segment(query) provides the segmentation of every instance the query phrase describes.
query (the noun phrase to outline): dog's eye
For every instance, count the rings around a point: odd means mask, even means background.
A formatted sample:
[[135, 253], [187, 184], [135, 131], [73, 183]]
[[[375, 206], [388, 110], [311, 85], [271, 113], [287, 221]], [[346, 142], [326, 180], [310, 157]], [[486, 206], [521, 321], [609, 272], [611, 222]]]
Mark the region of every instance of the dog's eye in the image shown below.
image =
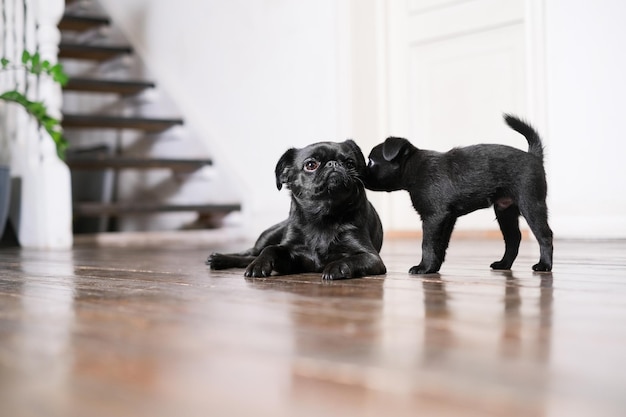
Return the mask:
[[345, 163], [345, 167], [348, 169], [352, 169], [356, 166], [353, 160], [347, 160]]
[[318, 161], [314, 160], [306, 160], [304, 164], [304, 169], [307, 171], [312, 172], [316, 170], [320, 165], [320, 164]]
[[374, 165], [373, 161], [370, 159], [368, 159], [368, 167], [370, 167]]

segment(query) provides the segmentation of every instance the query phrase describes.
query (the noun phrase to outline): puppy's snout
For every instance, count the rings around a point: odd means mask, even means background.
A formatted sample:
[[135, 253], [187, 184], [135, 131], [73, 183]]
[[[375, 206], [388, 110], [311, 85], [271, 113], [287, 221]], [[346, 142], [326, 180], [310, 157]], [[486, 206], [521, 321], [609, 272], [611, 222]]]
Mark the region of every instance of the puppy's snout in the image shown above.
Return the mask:
[[337, 161], [335, 161], [331, 160], [327, 162], [326, 165], [327, 168], [336, 168], [341, 167], [341, 164]]

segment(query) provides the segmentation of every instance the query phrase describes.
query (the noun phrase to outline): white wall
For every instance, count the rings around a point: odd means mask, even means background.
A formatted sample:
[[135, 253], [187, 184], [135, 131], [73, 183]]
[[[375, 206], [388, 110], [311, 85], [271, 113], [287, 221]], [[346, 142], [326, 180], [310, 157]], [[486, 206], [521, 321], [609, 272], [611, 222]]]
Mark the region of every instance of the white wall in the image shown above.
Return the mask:
[[[528, 111], [545, 140], [549, 190], [550, 223], [557, 238], [626, 238], [626, 165], [623, 161], [626, 154], [626, 134], [622, 127], [626, 97], [626, 27], [626, 2], [622, 0], [526, 0], [527, 17], [537, 19], [527, 23], [528, 29], [534, 32], [527, 36], [528, 47], [531, 52], [527, 57], [530, 63], [529, 74]], [[355, 130], [361, 133], [357, 126], [376, 126], [371, 111], [377, 103], [369, 103], [370, 113], [358, 112], [363, 105], [356, 101], [354, 108], [355, 116], [367, 116], [360, 119], [355, 117]], [[372, 5], [391, 0], [368, 0], [362, 3], [352, 0], [357, 10], [372, 10]], [[376, 22], [353, 11], [353, 28], [359, 28], [358, 19], [365, 20], [371, 29], [377, 28]], [[374, 39], [367, 39], [371, 49], [365, 55], [372, 59], [376, 55], [385, 58], [374, 44]], [[365, 49], [354, 44], [365, 37], [362, 32], [351, 41], [357, 58]], [[384, 202], [373, 200], [379, 210], [384, 213], [386, 208]], [[378, 76], [385, 78], [384, 68], [390, 64], [387, 57]], [[379, 88], [372, 75], [368, 79], [372, 89]], [[353, 78], [356, 84], [364, 74], [355, 72]], [[543, 48], [546, 56], [535, 56], [535, 47], [540, 53]], [[378, 126], [385, 130], [386, 120], [379, 120]], [[359, 82], [361, 89], [368, 84], [368, 80]], [[382, 99], [371, 92], [369, 99]], [[455, 97], [443, 97], [451, 101]]]
[[546, 0], [546, 45], [548, 120], [547, 148], [550, 190], [551, 224], [557, 237], [626, 237], [626, 164], [623, 159], [626, 154], [626, 134], [623, 127], [626, 91], [626, 26], [623, 21], [626, 16], [626, 3], [622, 0]]
[[[305, 145], [317, 140], [342, 140], [356, 132], [366, 156], [372, 141], [371, 131], [384, 131], [384, 115], [374, 122], [372, 114], [384, 110], [384, 78], [385, 58], [380, 33], [366, 38], [368, 24], [384, 22], [384, 0], [228, 0], [178, 0], [99, 0], [148, 64], [158, 83], [176, 102], [189, 125], [202, 133], [217, 165], [233, 176], [245, 204], [249, 229], [252, 234], [287, 215], [288, 194], [275, 190], [273, 172], [276, 161], [288, 147]], [[623, 0], [545, 0], [546, 73], [545, 94], [547, 102], [545, 129], [551, 223], [557, 237], [626, 237], [626, 195], [624, 191], [626, 142], [620, 125], [626, 88], [625, 26], [626, 4]], [[378, 67], [365, 70], [361, 65], [368, 62]], [[378, 42], [368, 54], [367, 45]], [[373, 99], [380, 100], [377, 104], [363, 104]]]
[[280, 192], [275, 188], [274, 167], [280, 156], [290, 147], [300, 147], [316, 141], [346, 139], [337, 135], [340, 128], [338, 113], [338, 65], [341, 58], [336, 40], [338, 8], [334, 0], [300, 0], [296, 1], [266, 0], [100, 0], [102, 5], [145, 61], [160, 87], [166, 90], [179, 107], [188, 125], [203, 136], [217, 166], [232, 175], [238, 187], [252, 234], [287, 216], [289, 200], [285, 191]]

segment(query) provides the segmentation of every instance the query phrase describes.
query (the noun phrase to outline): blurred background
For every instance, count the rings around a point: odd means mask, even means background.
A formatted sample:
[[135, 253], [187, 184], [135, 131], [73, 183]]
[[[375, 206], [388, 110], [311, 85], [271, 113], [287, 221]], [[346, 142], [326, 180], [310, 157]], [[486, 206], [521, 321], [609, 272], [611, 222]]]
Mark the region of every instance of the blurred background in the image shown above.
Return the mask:
[[[532, 123], [544, 138], [549, 188], [550, 222], [557, 238], [626, 238], [625, 145], [622, 123], [626, 93], [626, 24], [626, 2], [619, 0], [275, 0], [99, 0], [94, 7], [111, 18], [107, 39], [122, 39], [130, 44], [145, 73], [157, 83], [159, 94], [144, 95], [144, 106], [174, 108], [183, 118], [187, 141], [164, 141], [160, 146], [134, 146], [135, 152], [211, 156], [211, 172], [199, 175], [204, 179], [171, 194], [182, 201], [200, 193], [210, 193], [209, 201], [239, 204], [242, 208], [219, 221], [240, 228], [252, 237], [288, 215], [289, 195], [275, 188], [274, 165], [285, 150], [323, 140], [340, 141], [353, 137], [367, 156], [371, 148], [389, 135], [408, 137], [417, 147], [441, 150], [477, 143], [500, 143], [527, 149], [526, 140], [506, 127], [501, 113], [514, 113]], [[405, 193], [369, 193], [390, 234], [414, 233], [422, 227]], [[149, 221], [118, 223], [121, 230], [179, 228], [194, 221], [194, 214], [173, 218], [151, 217]], [[461, 218], [456, 230], [486, 232], [499, 230], [491, 209]], [[137, 187], [149, 177], [143, 174], [118, 181], [116, 195], [143, 198]], [[66, 112], [85, 107], [85, 98], [65, 97]], [[69, 71], [87, 71], [69, 64]]]

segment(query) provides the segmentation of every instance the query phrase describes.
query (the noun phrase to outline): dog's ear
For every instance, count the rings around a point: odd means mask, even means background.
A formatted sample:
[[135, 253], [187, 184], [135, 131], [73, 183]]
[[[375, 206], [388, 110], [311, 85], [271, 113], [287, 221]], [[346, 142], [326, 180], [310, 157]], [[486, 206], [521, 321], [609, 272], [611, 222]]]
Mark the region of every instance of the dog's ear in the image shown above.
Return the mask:
[[407, 150], [410, 143], [409, 141], [403, 138], [395, 137], [388, 137], [383, 144], [383, 156], [386, 161], [391, 161], [396, 158]]
[[293, 165], [295, 156], [297, 152], [297, 148], [291, 148], [282, 155], [277, 164], [275, 169], [276, 183], [278, 190], [282, 190], [282, 185], [289, 182], [290, 178], [289, 173]]
[[361, 149], [356, 143], [353, 139], [348, 139], [343, 143], [349, 146], [353, 153], [355, 157], [357, 157], [361, 166], [365, 166], [365, 159]]

